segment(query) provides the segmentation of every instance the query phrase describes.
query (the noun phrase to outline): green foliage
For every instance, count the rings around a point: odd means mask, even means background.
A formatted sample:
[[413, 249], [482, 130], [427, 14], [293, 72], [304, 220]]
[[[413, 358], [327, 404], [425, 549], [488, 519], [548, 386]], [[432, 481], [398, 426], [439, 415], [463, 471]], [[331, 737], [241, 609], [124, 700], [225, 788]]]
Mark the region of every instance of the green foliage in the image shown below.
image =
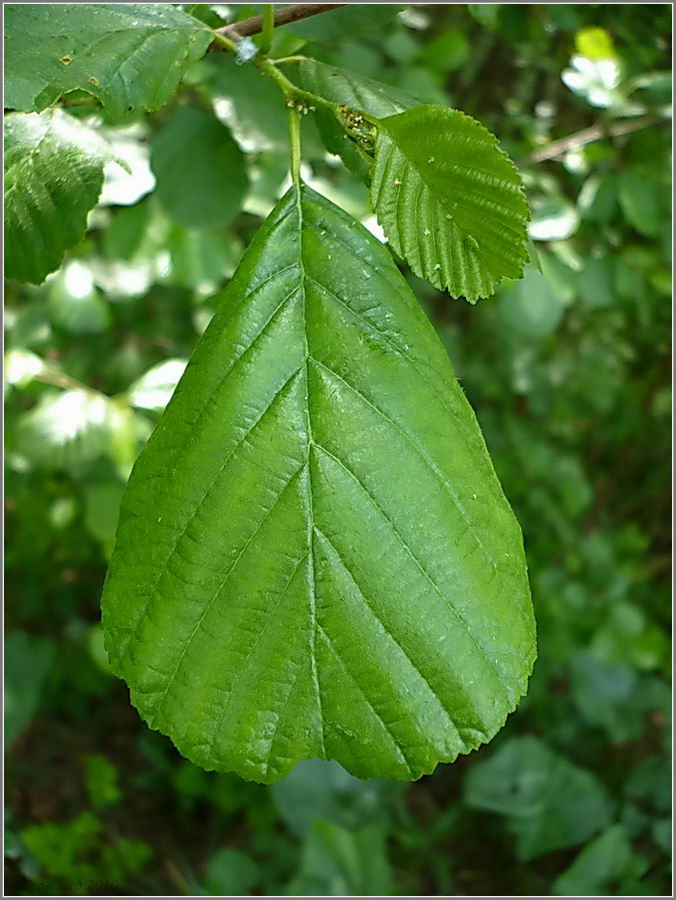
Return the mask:
[[316, 821], [311, 828], [304, 849], [300, 872], [289, 887], [289, 893], [304, 896], [389, 896], [392, 887], [390, 867], [385, 853], [384, 832], [376, 826], [348, 833], [339, 826], [323, 821]]
[[10, 746], [17, 738], [35, 714], [39, 706], [41, 691], [54, 659], [55, 648], [52, 642], [44, 638], [32, 636], [21, 631], [15, 631], [7, 637], [4, 647], [5, 655], [5, 678], [4, 699], [5, 707], [4, 730], [5, 745]]
[[166, 208], [178, 222], [187, 228], [209, 228], [228, 224], [239, 212], [247, 186], [247, 179], [243, 155], [227, 129], [213, 116], [196, 107], [182, 106], [169, 119], [155, 138], [152, 149], [151, 164], [157, 179], [157, 195]]
[[118, 803], [122, 796], [118, 783], [117, 770], [106, 757], [100, 754], [90, 754], [85, 757], [86, 781], [86, 787], [91, 805], [97, 809], [107, 807]]
[[47, 877], [54, 880], [57, 888], [64, 883], [78, 893], [87, 894], [93, 885], [121, 885], [129, 875], [137, 872], [147, 864], [151, 856], [150, 848], [144, 842], [123, 838], [110, 843], [106, 842], [102, 833], [102, 822], [91, 813], [83, 812], [70, 822], [62, 824], [47, 823], [28, 827], [21, 832], [21, 839]]
[[99, 4], [76, 6], [61, 4], [45, 8], [38, 4], [10, 4], [7, 13], [5, 40], [8, 78], [5, 88], [5, 107], [25, 111], [40, 111], [54, 104], [62, 95], [75, 90], [82, 90], [100, 100], [113, 117], [120, 117], [128, 111], [139, 109], [154, 110], [160, 108], [174, 92], [181, 77], [190, 63], [203, 55], [212, 39], [210, 30], [190, 16], [168, 4]]
[[569, 762], [535, 737], [525, 737], [511, 740], [488, 760], [475, 766], [466, 781], [466, 801], [472, 807], [489, 810], [507, 816], [507, 827], [516, 837], [518, 858], [526, 860], [555, 849], [582, 843], [610, 822], [611, 812], [605, 791], [602, 786], [591, 774]]
[[414, 109], [379, 120], [371, 188], [371, 200], [379, 220], [395, 251], [408, 262], [414, 272], [439, 288], [447, 288], [453, 297], [464, 296], [471, 302], [490, 295], [503, 277], [519, 278], [528, 259], [526, 225], [529, 215], [518, 172], [498, 146], [494, 137], [478, 123], [459, 111], [422, 104]]
[[9, 251], [6, 276], [38, 284], [61, 263], [65, 252], [84, 235], [88, 213], [97, 202], [103, 182], [103, 165], [113, 158], [111, 148], [98, 134], [58, 109], [40, 114], [7, 116], [5, 123], [5, 240]]
[[[103, 600], [104, 628], [113, 669], [130, 684], [132, 700], [152, 727], [170, 735], [183, 753], [201, 765], [268, 782], [283, 777], [300, 758], [335, 758], [360, 777], [414, 778], [492, 738], [523, 694], [535, 654], [533, 621], [518, 529], [494, 476], [474, 419], [436, 337], [382, 245], [351, 218], [307, 188], [293, 189], [281, 200], [252, 242], [160, 425], [136, 465], [123, 505], [115, 552]], [[371, 561], [377, 552], [389, 558], [387, 572], [374, 571]], [[425, 606], [425, 628], [411, 628], [419, 604]], [[428, 509], [425, 531], [419, 531], [416, 504]], [[406, 483], [389, 479], [399, 465], [408, 473]], [[228, 535], [211, 527], [228, 515]], [[172, 472], [172, 494], [165, 493], [165, 473]], [[482, 626], [489, 617], [496, 627], [487, 634]]]
[[[279, 63], [279, 71], [310, 92], [351, 109], [336, 112], [318, 103], [302, 117], [302, 179], [383, 240], [367, 195], [374, 134], [370, 119], [397, 114], [422, 101], [462, 110], [495, 134], [518, 167], [534, 215], [528, 229], [543, 271], [497, 285], [495, 299], [477, 305], [453, 302], [397, 263], [446, 348], [463, 390], [476, 411], [496, 472], [522, 527], [538, 628], [538, 659], [526, 695], [494, 743], [414, 783], [356, 779], [334, 761], [308, 760], [270, 787], [203, 770], [184, 759], [131, 709], [126, 685], [112, 675], [103, 643], [99, 603], [124, 483], [215, 310], [245, 247], [288, 186], [288, 106], [273, 80], [232, 53], [204, 52], [182, 39], [184, 81], [167, 85], [167, 107], [152, 113], [124, 108], [123, 91], [146, 95], [169, 68], [166, 28], [131, 55], [145, 76], [111, 83], [115, 98], [72, 89], [53, 103], [70, 131], [90, 130], [130, 167], [103, 165], [103, 187], [55, 274], [39, 287], [9, 279], [5, 287], [5, 503], [6, 745], [5, 885], [7, 894], [200, 895], [230, 891], [280, 896], [303, 884], [312, 892], [383, 890], [409, 896], [669, 895], [671, 888], [670, 500], [668, 471], [671, 400], [670, 58], [671, 10], [666, 4], [431, 4], [406, 7], [383, 25], [365, 22], [374, 6], [346, 7], [342, 35], [297, 36], [293, 24], [275, 30], [271, 56], [305, 56], [301, 63]], [[157, 136], [183, 107], [218, 118], [240, 148], [249, 182], [245, 197], [227, 225], [185, 228], [160, 202], [148, 159]], [[7, 6], [6, 102], [23, 80], [30, 111], [36, 92], [77, 71], [73, 63], [18, 64], [55, 45], [34, 17], [89, 16], [86, 5]], [[83, 403], [67, 401], [19, 452], [18, 439], [42, 405], [83, 390], [93, 406], [114, 412], [92, 452], [61, 452], [61, 442], [79, 441]], [[261, 13], [260, 6], [157, 6], [149, 14], [177, 16], [210, 41], [208, 29]], [[101, 29], [91, 36], [92, 54], [112, 67], [125, 62], [124, 40]], [[143, 840], [153, 850], [149, 865], [126, 864], [125, 842]], [[62, 200], [53, 240], [61, 242], [74, 203]], [[503, 776], [492, 767], [526, 740], [526, 749]], [[510, 812], [505, 786], [517, 784], [517, 800], [533, 804]], [[547, 771], [555, 793], [528, 794], [527, 783], [541, 784]], [[27, 246], [46, 274], [48, 260], [36, 239]], [[416, 500], [417, 523], [424, 541], [428, 510]], [[125, 7], [97, 5], [95, 15], [122, 15]], [[370, 564], [379, 571], [389, 565], [379, 545]], [[408, 478], [400, 466], [388, 479], [395, 489]], [[33, 16], [16, 38], [11, 18]], [[469, 804], [500, 799], [505, 811]], [[174, 485], [170, 473], [161, 480], [166, 499]], [[349, 278], [363, 287], [360, 267], [352, 267]], [[70, 162], [58, 169], [66, 192]], [[300, 25], [322, 26], [326, 12]], [[196, 183], [188, 162], [181, 180]], [[584, 825], [590, 803], [595, 832]], [[92, 805], [118, 791], [119, 801]], [[389, 99], [402, 109], [374, 108]], [[216, 527], [227, 528], [229, 508]]]

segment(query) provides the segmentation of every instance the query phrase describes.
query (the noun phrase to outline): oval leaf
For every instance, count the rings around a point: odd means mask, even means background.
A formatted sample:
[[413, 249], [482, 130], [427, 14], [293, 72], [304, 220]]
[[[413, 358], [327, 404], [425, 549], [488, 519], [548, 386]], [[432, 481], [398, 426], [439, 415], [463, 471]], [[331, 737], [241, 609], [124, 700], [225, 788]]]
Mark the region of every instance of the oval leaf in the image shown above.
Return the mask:
[[334, 758], [355, 776], [413, 779], [492, 738], [524, 692], [535, 654], [534, 624], [519, 528], [498, 483], [477, 424], [440, 343], [385, 247], [347, 214], [305, 187], [291, 189], [276, 207], [245, 254], [158, 427], [135, 466], [123, 503], [103, 600], [104, 632], [113, 670], [130, 684], [132, 701], [150, 726], [169, 735], [182, 753], [204, 768], [231, 771], [268, 783], [286, 775], [300, 758]]
[[66, 251], [84, 235], [89, 211], [96, 205], [103, 183], [103, 165], [113, 157], [110, 146], [93, 131], [60, 110], [53, 110], [40, 114], [11, 114], [5, 118], [5, 239], [7, 247], [6, 275], [24, 282], [41, 283], [48, 274], [58, 268]]
[[464, 296], [470, 302], [491, 295], [502, 278], [520, 278], [529, 258], [526, 224], [530, 216], [519, 174], [492, 134], [476, 121], [459, 111], [433, 105], [423, 105], [380, 120], [372, 173], [371, 198], [377, 217], [395, 252], [408, 263], [416, 274], [456, 297]]

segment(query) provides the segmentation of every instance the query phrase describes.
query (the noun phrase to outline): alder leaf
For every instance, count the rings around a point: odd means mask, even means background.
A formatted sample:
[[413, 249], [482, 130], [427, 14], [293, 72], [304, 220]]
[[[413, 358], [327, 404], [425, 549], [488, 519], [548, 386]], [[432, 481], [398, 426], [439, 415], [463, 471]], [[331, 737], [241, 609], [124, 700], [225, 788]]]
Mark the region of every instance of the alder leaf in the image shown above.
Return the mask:
[[6, 266], [7, 277], [38, 284], [61, 264], [65, 251], [79, 241], [85, 232], [88, 212], [96, 205], [103, 183], [103, 165], [113, 158], [111, 147], [95, 132], [60, 110], [53, 110], [38, 114], [10, 114], [5, 117], [5, 239], [7, 249]]
[[103, 627], [112, 670], [129, 683], [132, 701], [151, 727], [169, 735], [181, 752], [199, 765], [268, 783], [285, 776], [301, 758], [333, 758], [359, 778], [414, 779], [491, 739], [524, 692], [535, 655], [534, 623], [519, 527], [501, 491], [473, 413], [455, 379], [443, 347], [384, 246], [351, 217], [308, 188], [291, 188], [267, 219], [244, 256], [155, 431], [136, 464], [125, 495], [103, 599]]
[[529, 212], [519, 174], [492, 134], [476, 121], [458, 110], [426, 104], [380, 120], [372, 169], [371, 200], [377, 217], [395, 252], [408, 263], [416, 274], [456, 297], [463, 296], [472, 303], [493, 293], [496, 285], [504, 278], [520, 278], [529, 258], [527, 224]]
[[5, 27], [5, 108], [27, 111], [39, 111], [55, 103], [63, 94], [76, 89], [84, 90], [101, 101], [114, 118], [137, 109], [155, 110], [161, 107], [174, 92], [187, 67], [202, 56], [213, 39], [213, 34], [204, 24], [169, 4], [97, 4], [15, 4], [7, 4]]

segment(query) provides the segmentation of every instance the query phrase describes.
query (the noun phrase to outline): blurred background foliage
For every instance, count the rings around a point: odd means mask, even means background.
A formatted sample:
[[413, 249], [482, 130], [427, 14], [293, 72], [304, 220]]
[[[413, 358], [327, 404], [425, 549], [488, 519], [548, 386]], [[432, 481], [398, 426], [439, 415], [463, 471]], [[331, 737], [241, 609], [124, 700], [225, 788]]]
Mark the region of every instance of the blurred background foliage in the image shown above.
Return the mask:
[[[332, 763], [306, 762], [272, 788], [202, 771], [178, 756], [169, 741], [146, 728], [129, 704], [126, 688], [109, 674], [99, 626], [99, 598], [125, 480], [209, 319], [245, 245], [288, 183], [286, 115], [279, 93], [254, 69], [218, 52], [194, 64], [175, 98], [156, 114], [111, 122], [83, 95], [66, 98], [67, 110], [103, 131], [131, 172], [110, 162], [99, 206], [90, 215], [88, 234], [41, 287], [6, 284], [6, 750], [7, 893], [274, 894], [667, 894], [670, 889], [670, 493], [669, 488], [671, 269], [670, 193], [671, 11], [670, 5], [437, 5], [352, 7], [278, 30], [273, 55], [306, 54], [435, 102], [460, 107], [494, 131], [522, 171], [534, 213], [531, 231], [541, 266], [472, 309], [405, 273], [438, 330], [484, 431], [499, 477], [523, 527], [539, 631], [539, 658], [527, 697], [492, 744], [412, 785], [358, 781]], [[303, 178], [378, 233], [364, 187], [323, 146], [313, 116], [305, 117]], [[258, 7], [197, 5], [183, 7], [214, 26], [255, 14]]]

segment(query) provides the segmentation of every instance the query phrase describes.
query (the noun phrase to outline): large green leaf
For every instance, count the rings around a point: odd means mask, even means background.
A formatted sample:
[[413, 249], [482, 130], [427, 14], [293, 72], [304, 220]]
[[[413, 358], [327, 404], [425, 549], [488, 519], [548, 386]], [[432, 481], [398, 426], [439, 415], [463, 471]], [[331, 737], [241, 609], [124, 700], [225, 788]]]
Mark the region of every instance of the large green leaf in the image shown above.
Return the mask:
[[519, 174], [492, 134], [476, 121], [458, 110], [426, 104], [380, 120], [372, 172], [371, 199], [378, 219], [396, 253], [406, 260], [416, 274], [456, 297], [463, 296], [471, 302], [491, 295], [496, 285], [505, 277], [520, 278], [529, 258], [526, 224], [530, 215]]
[[10, 114], [5, 119], [5, 212], [6, 276], [23, 281], [40, 284], [48, 273], [58, 268], [66, 250], [75, 244], [85, 233], [88, 212], [96, 205], [103, 182], [103, 165], [112, 158], [110, 146], [93, 131], [59, 109], [39, 114]]
[[205, 768], [231, 771], [267, 783], [286, 775], [300, 758], [334, 758], [357, 777], [415, 778], [492, 738], [523, 694], [535, 654], [534, 627], [520, 531], [494, 474], [479, 428], [436, 335], [383, 245], [343, 211], [305, 187], [287, 192], [248, 248], [158, 427], [137, 462], [125, 496], [103, 599], [103, 622], [112, 669], [130, 684], [132, 701], [151, 727], [170, 735], [181, 752]]
[[153, 142], [151, 164], [157, 179], [157, 194], [168, 211], [186, 228], [207, 228], [221, 226], [231, 221], [239, 213], [248, 184], [243, 154], [233, 139], [228, 129], [209, 113], [195, 106], [181, 106], [166, 123]]
[[169, 4], [24, 4], [16, 3], [7, 5], [5, 24], [5, 108], [27, 111], [43, 110], [67, 92], [79, 88], [99, 99], [115, 117], [134, 109], [154, 110], [161, 107], [174, 92], [180, 79], [190, 63], [202, 56], [213, 38], [212, 32], [202, 23]]

